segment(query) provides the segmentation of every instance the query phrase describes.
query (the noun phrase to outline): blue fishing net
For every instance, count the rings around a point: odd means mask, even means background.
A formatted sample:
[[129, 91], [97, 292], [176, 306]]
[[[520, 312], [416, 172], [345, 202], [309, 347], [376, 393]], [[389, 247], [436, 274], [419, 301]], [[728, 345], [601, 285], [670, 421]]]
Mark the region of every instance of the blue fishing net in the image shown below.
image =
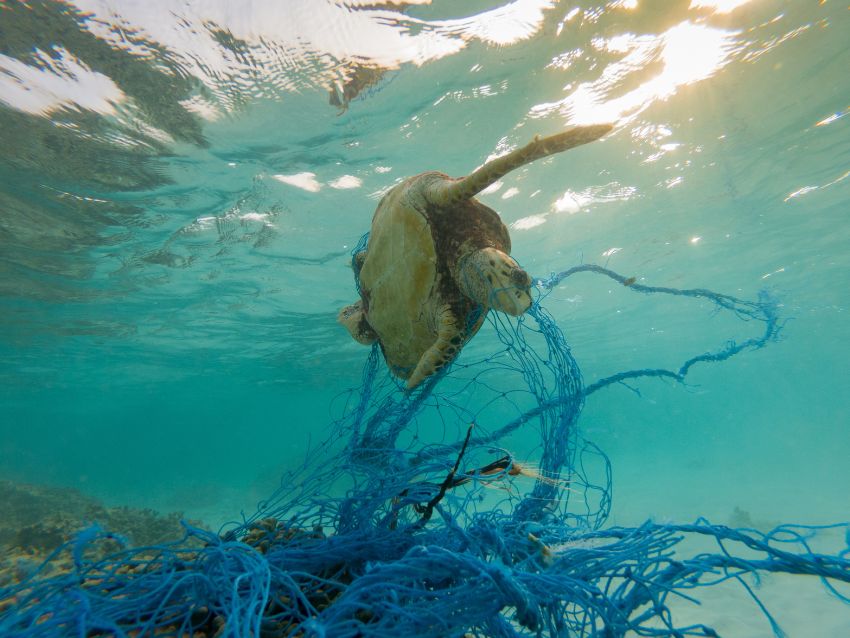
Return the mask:
[[[470, 343], [455, 363], [410, 392], [387, 369], [377, 345], [366, 358], [360, 386], [339, 397], [330, 435], [281, 481], [281, 487], [250, 516], [216, 534], [186, 525], [184, 539], [156, 547], [127, 547], [123, 540], [96, 526], [82, 532], [24, 581], [1, 591], [0, 636], [325, 636], [330, 637], [483, 636], [717, 636], [707, 624], [679, 624], [670, 609], [671, 599], [698, 600], [698, 589], [732, 580], [741, 586], [777, 636], [784, 634], [752, 587], [752, 576], [769, 572], [818, 576], [835, 597], [850, 602], [836, 587], [850, 581], [850, 529], [844, 527], [847, 548], [835, 554], [816, 553], [809, 540], [820, 528], [783, 525], [768, 533], [752, 529], [735, 529], [701, 520], [689, 525], [648, 522], [636, 528], [605, 526], [611, 505], [611, 467], [604, 452], [583, 436], [577, 424], [587, 395], [644, 376], [683, 382], [695, 366], [719, 362], [774, 341], [782, 328], [776, 301], [766, 293], [753, 302], [701, 289], [684, 290], [647, 286], [598, 265], [583, 265], [534, 281], [538, 295], [530, 310], [519, 319], [491, 312], [486, 319], [499, 345], [493, 349], [482, 337]], [[704, 299], [758, 329], [754, 336], [687, 359], [676, 369], [631, 369], [585, 384], [566, 339], [545, 307], [546, 293], [560, 282], [581, 272], [607, 277], [640, 294]], [[713, 541], [713, 550], [687, 552], [682, 541], [703, 538]]]

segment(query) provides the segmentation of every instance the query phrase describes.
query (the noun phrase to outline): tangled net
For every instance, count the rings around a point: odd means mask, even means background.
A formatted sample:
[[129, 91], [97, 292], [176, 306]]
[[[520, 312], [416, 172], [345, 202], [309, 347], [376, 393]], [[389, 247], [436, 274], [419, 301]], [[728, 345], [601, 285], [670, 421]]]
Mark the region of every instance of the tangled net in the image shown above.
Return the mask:
[[[702, 298], [761, 328], [761, 335], [688, 359], [677, 370], [643, 369], [622, 372], [586, 385], [563, 335], [538, 299], [526, 315], [516, 320], [494, 312], [488, 318], [503, 347], [478, 358], [470, 346], [453, 366], [409, 393], [386, 369], [377, 345], [366, 360], [360, 387], [342, 396], [341, 417], [332, 425], [331, 434], [253, 515], [217, 534], [187, 525], [184, 539], [168, 545], [115, 549], [122, 540], [94, 526], [55, 552], [45, 565], [65, 560], [67, 568], [57, 576], [40, 571], [0, 593], [5, 608], [0, 619], [0, 636], [65, 636], [394, 637], [625, 636], [717, 636], [705, 624], [678, 625], [667, 602], [672, 597], [694, 600], [694, 589], [736, 580], [753, 598], [777, 636], [784, 635], [744, 576], [773, 572], [818, 576], [833, 594], [850, 603], [834, 585], [850, 582], [850, 530], [844, 525], [848, 548], [834, 555], [815, 553], [808, 540], [820, 528], [783, 525], [768, 533], [712, 524], [702, 519], [690, 525], [651, 523], [634, 528], [604, 527], [611, 505], [611, 469], [604, 452], [582, 437], [576, 424], [587, 396], [610, 385], [645, 376], [683, 381], [696, 364], [721, 361], [775, 340], [781, 328], [775, 301], [764, 293], [755, 303], [708, 291], [647, 287], [600, 266], [583, 265], [534, 282], [544, 293], [566, 278], [584, 271], [608, 277], [639, 293]], [[716, 550], [682, 558], [681, 541], [701, 536], [716, 542]], [[522, 461], [527, 457], [540, 459], [535, 468]]]

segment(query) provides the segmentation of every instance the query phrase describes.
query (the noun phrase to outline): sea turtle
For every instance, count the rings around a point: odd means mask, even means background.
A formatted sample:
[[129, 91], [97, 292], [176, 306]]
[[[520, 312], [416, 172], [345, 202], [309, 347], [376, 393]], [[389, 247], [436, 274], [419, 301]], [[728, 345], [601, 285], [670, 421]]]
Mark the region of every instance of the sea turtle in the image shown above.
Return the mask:
[[613, 128], [609, 124], [573, 128], [546, 138], [535, 137], [528, 145], [491, 161], [464, 178], [453, 179], [439, 172], [426, 172], [409, 178], [394, 187], [383, 197], [374, 215], [366, 249], [352, 258], [362, 299], [340, 310], [338, 319], [359, 343], [370, 344], [378, 340], [391, 372], [406, 380], [410, 390], [452, 361], [466, 342], [477, 332], [490, 308], [517, 316], [529, 309], [531, 278], [509, 254], [511, 246], [508, 231], [496, 212], [474, 199], [475, 195], [511, 171], [534, 160], [596, 140]]

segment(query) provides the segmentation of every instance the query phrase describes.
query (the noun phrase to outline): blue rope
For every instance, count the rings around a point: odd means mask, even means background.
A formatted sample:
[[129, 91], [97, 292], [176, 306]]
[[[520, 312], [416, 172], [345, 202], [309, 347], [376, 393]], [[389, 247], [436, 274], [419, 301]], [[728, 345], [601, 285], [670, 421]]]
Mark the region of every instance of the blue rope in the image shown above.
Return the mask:
[[[611, 466], [605, 453], [582, 436], [577, 423], [587, 397], [606, 386], [641, 377], [669, 378], [682, 383], [695, 364], [721, 362], [774, 341], [782, 328], [776, 301], [764, 294], [755, 303], [701, 289], [685, 290], [645, 286], [599, 266], [583, 265], [535, 282], [545, 292], [573, 273], [590, 272], [609, 277], [637, 292], [707, 299], [742, 320], [762, 324], [760, 335], [688, 358], [678, 369], [640, 369], [618, 373], [586, 385], [561, 331], [538, 299], [519, 320], [490, 312], [487, 320], [502, 345], [478, 360], [469, 352], [411, 393], [385, 367], [378, 345], [367, 356], [360, 386], [341, 396], [341, 412], [329, 435], [253, 514], [215, 534], [185, 524], [185, 537], [170, 544], [135, 549], [96, 526], [81, 532], [20, 583], [0, 588], [0, 600], [9, 601], [0, 615], [0, 635], [14, 637], [163, 635], [381, 637], [486, 635], [496, 637], [539, 636], [718, 636], [708, 624], [678, 625], [670, 606], [671, 597], [698, 604], [698, 589], [724, 582], [740, 583], [776, 637], [785, 634], [743, 575], [772, 573], [817, 576], [833, 595], [850, 604], [835, 584], [850, 583], [850, 525], [823, 527], [783, 525], [768, 533], [716, 525], [701, 519], [690, 525], [647, 523], [635, 528], [605, 526], [611, 506]], [[846, 548], [833, 555], [813, 552], [812, 535], [844, 531]], [[718, 551], [686, 555], [682, 540], [701, 536], [716, 540]], [[511, 446], [520, 427], [540, 463], [533, 469]]]

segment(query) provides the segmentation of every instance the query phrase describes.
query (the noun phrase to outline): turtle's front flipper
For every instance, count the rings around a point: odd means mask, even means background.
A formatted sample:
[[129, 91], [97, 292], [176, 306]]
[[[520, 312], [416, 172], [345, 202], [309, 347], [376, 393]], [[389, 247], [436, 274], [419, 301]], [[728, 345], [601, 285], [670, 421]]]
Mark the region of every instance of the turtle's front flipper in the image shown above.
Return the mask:
[[535, 137], [533, 141], [521, 148], [489, 162], [464, 178], [437, 182], [432, 185], [426, 195], [429, 201], [439, 205], [450, 205], [460, 201], [469, 199], [508, 173], [532, 161], [582, 145], [596, 140], [612, 130], [613, 126], [608, 124], [575, 127], [558, 134], [543, 138]]
[[440, 309], [437, 319], [437, 327], [438, 333], [436, 341], [431, 346], [422, 356], [407, 381], [407, 389], [413, 389], [425, 379], [440, 370], [454, 359], [463, 344], [464, 338], [460, 328], [460, 322], [447, 304]]
[[354, 339], [358, 342], [365, 345], [370, 345], [376, 341], [378, 337], [374, 330], [369, 324], [363, 310], [362, 301], [358, 301], [341, 309], [336, 320], [346, 327]]

